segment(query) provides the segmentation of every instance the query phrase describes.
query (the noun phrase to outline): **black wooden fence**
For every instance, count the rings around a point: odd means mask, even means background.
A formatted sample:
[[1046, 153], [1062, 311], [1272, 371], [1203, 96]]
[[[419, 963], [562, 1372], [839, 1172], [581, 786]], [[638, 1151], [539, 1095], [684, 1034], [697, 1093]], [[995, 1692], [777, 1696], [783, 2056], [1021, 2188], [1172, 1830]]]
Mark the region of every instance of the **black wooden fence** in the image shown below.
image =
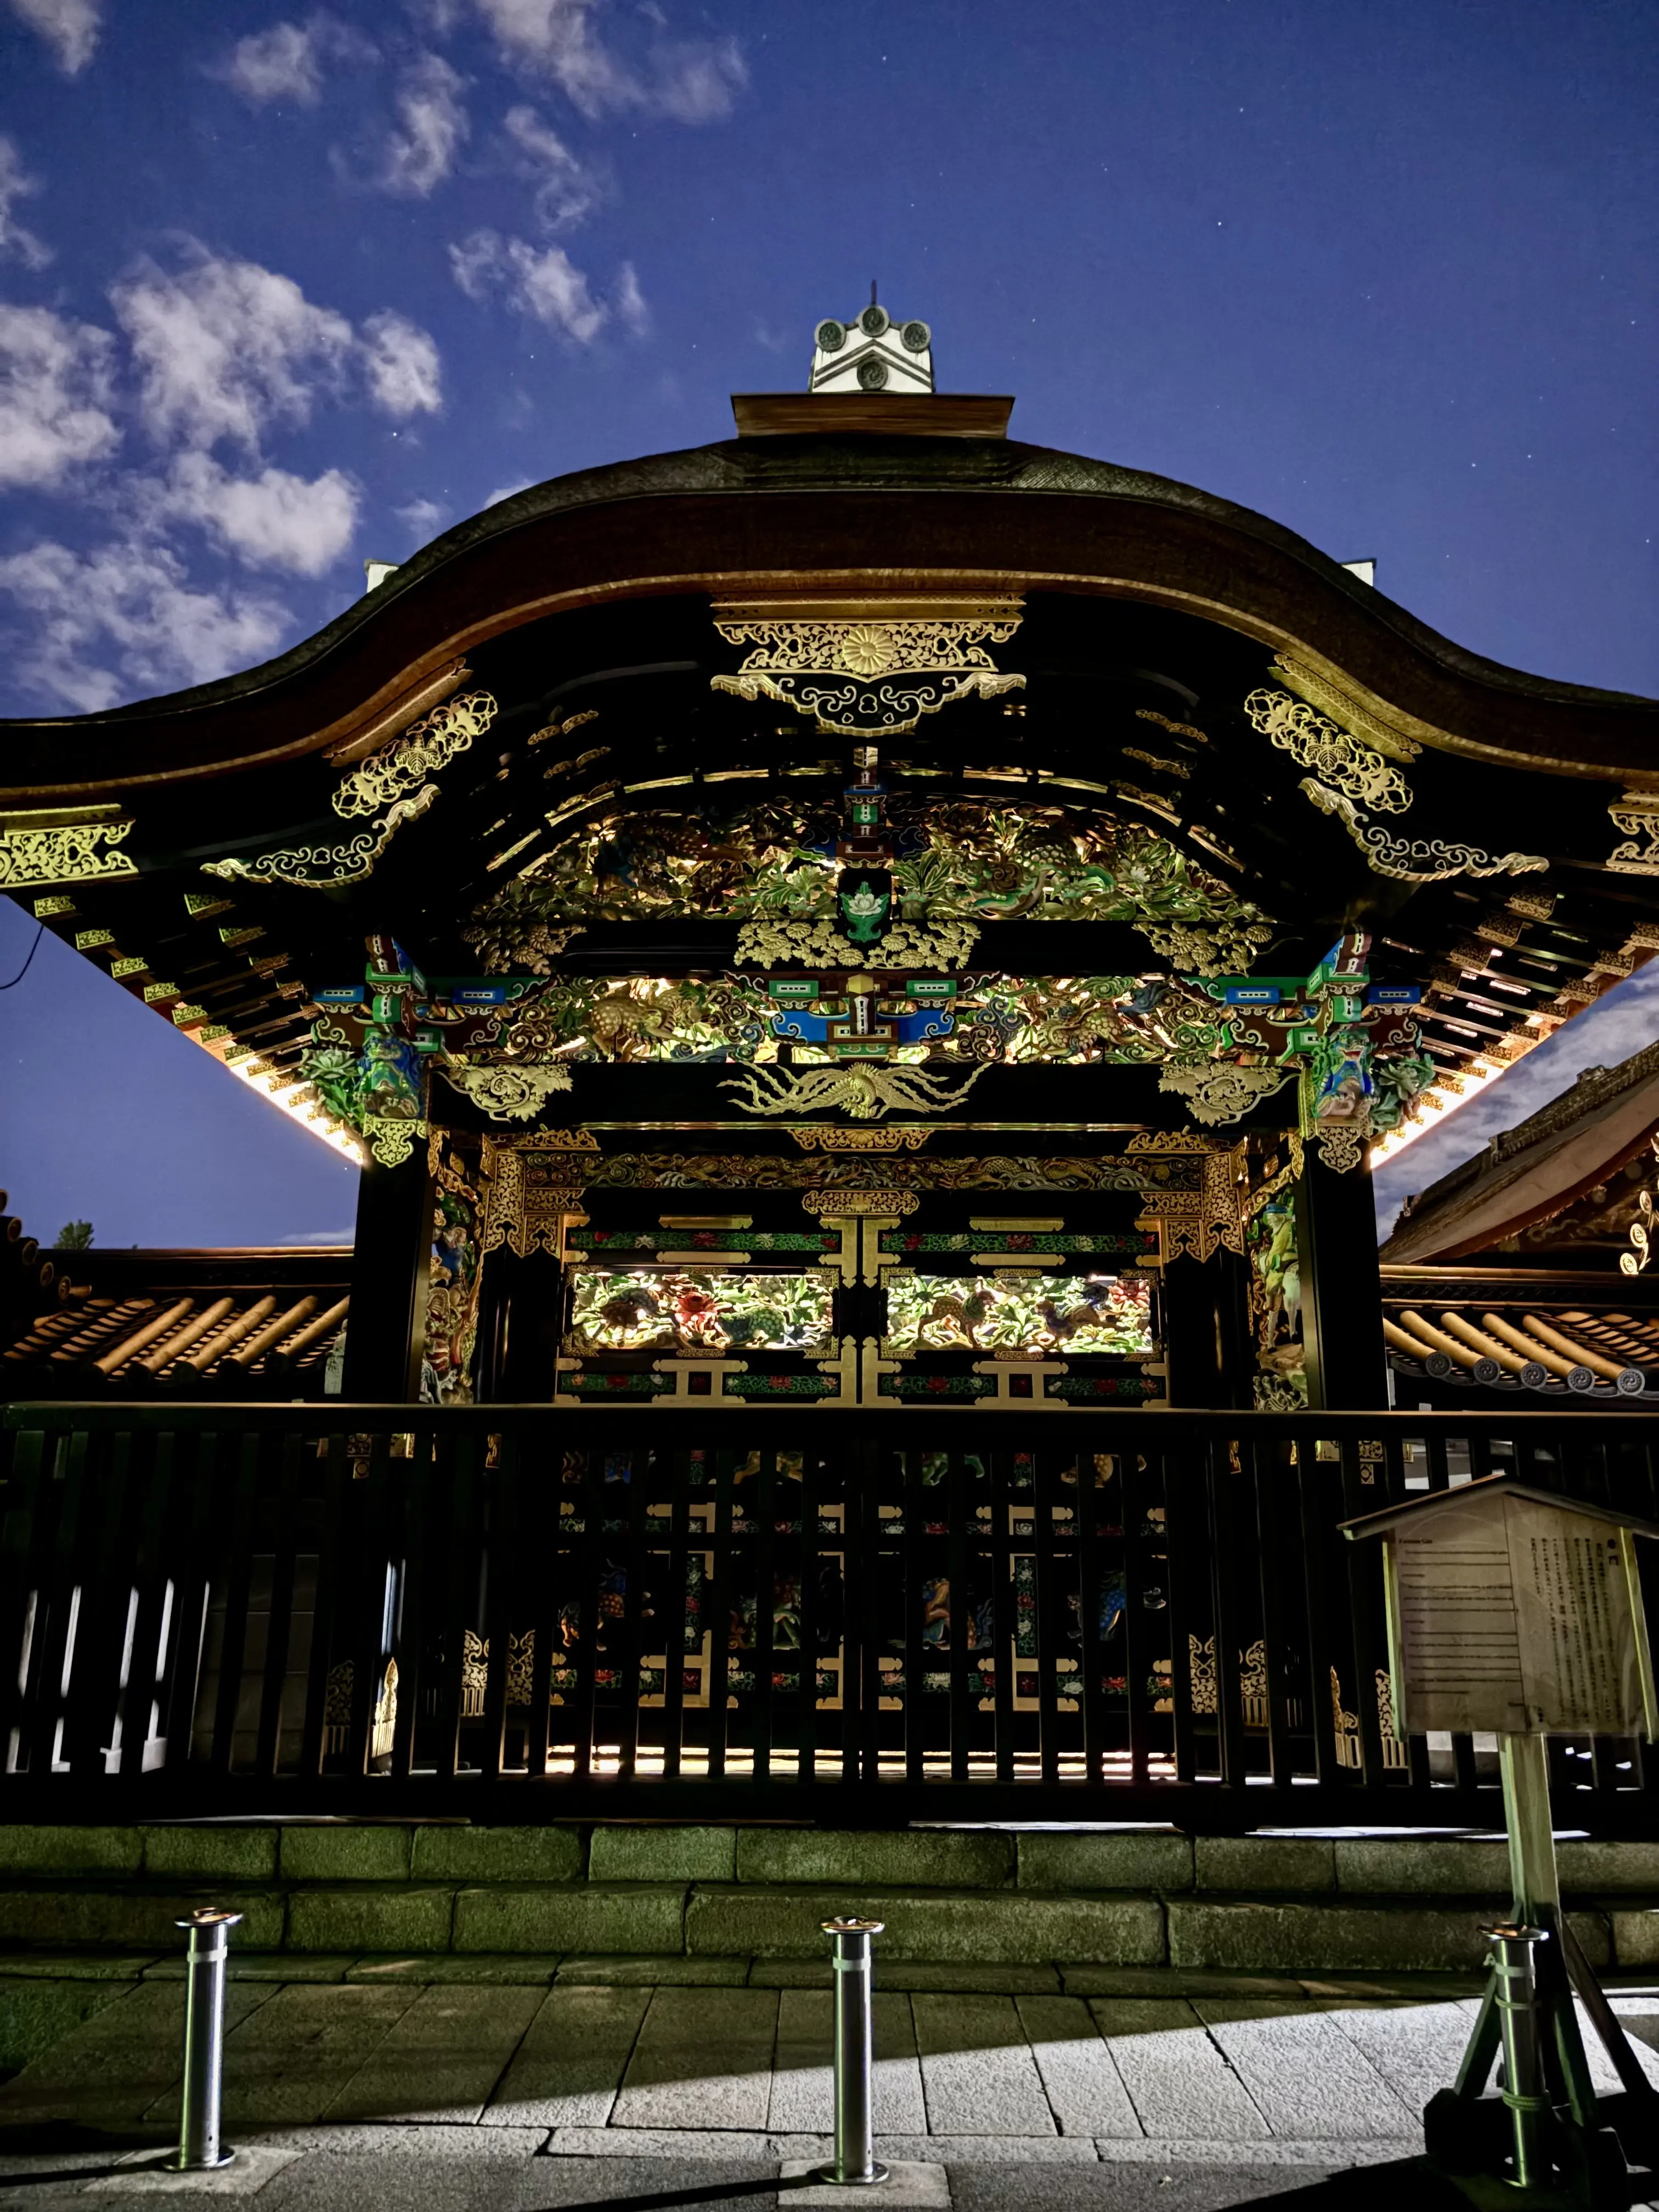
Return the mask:
[[[866, 1826], [922, 1819], [1157, 1819], [1204, 1829], [1344, 1824], [1494, 1825], [1500, 1818], [1495, 1754], [1480, 1738], [1399, 1739], [1393, 1731], [1377, 1552], [1337, 1535], [1344, 1517], [1502, 1468], [1543, 1486], [1659, 1516], [1652, 1417], [932, 1411], [429, 1409], [302, 1406], [15, 1406], [5, 1416], [0, 1577], [0, 1818], [38, 1820], [346, 1812], [494, 1818], [773, 1816]], [[1558, 1820], [1601, 1834], [1651, 1832], [1652, 1759], [1632, 1740], [1554, 1746]]]

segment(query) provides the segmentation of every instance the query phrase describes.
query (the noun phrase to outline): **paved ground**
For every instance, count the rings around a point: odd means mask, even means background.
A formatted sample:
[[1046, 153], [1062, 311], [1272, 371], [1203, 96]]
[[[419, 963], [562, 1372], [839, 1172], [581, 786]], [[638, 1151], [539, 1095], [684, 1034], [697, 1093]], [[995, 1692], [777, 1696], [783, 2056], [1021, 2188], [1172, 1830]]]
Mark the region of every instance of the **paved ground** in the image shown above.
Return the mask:
[[[223, 2194], [258, 2195], [262, 2212], [531, 2212], [592, 2203], [644, 2207], [820, 2202], [805, 2172], [830, 2150], [830, 1993], [819, 1989], [429, 1984], [398, 1980], [233, 1984], [224, 2071], [226, 2132], [246, 2153], [219, 2180]], [[1082, 1996], [884, 1990], [876, 2006], [878, 2151], [900, 2170], [876, 2202], [991, 2212], [1022, 2206], [1188, 2212], [1243, 2204], [1380, 2208], [1412, 2197], [1414, 2212], [1432, 2212], [1437, 2192], [1417, 2166], [1422, 2102], [1451, 2079], [1468, 2031], [1474, 2001], [1403, 1981], [1248, 1984], [1210, 1975], [1175, 1993]], [[76, 2201], [100, 2208], [156, 2194], [152, 2149], [175, 2124], [183, 1992], [175, 1980], [109, 1984], [115, 1994], [0, 2089], [0, 2209]], [[1616, 1997], [1659, 2081], [1659, 1994]]]

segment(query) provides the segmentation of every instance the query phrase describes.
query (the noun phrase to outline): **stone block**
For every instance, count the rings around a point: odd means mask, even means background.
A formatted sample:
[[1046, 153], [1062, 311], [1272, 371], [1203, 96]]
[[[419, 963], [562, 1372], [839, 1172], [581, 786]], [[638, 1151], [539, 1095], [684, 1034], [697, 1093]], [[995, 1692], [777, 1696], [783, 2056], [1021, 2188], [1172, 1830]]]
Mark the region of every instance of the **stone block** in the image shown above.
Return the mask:
[[523, 1956], [472, 1954], [439, 1955], [426, 1954], [362, 1957], [351, 1964], [343, 1978], [353, 1984], [410, 1983], [419, 1985], [453, 1985], [550, 1986], [558, 1961], [556, 1954]]
[[118, 1948], [155, 1955], [184, 1950], [185, 1937], [174, 1923], [200, 1904], [217, 1904], [243, 1913], [244, 1924], [232, 1932], [231, 1941], [255, 1949], [280, 1948], [283, 1937], [283, 1899], [276, 1892], [180, 1891], [91, 1885], [76, 1887], [0, 1887], [0, 1943]]
[[873, 1832], [744, 1828], [737, 1835], [736, 1877], [738, 1883], [840, 1885], [890, 1887], [1006, 1888], [1015, 1873], [1015, 1838], [1007, 1833], [931, 1830]]
[[1610, 1911], [1613, 1955], [1619, 1971], [1646, 1970], [1659, 1966], [1659, 1907], [1634, 1905], [1623, 1907], [1614, 1905]]
[[286, 1948], [294, 1952], [347, 1953], [447, 1952], [450, 1943], [454, 1891], [445, 1887], [364, 1883], [349, 1887], [301, 1888], [289, 1894]]
[[1334, 1844], [1337, 1888], [1364, 1895], [1472, 1895], [1505, 1899], [1510, 1892], [1507, 1845], [1504, 1839], [1397, 1836], [1389, 1838], [1338, 1838]]
[[274, 1826], [228, 1826], [211, 1824], [149, 1826], [142, 1831], [146, 1876], [179, 1879], [229, 1879], [240, 1881], [272, 1882], [277, 1873], [278, 1830]]
[[138, 1985], [132, 1980], [114, 1981], [85, 1978], [61, 1981], [48, 1981], [21, 1978], [0, 1982], [0, 2075], [19, 2072], [106, 2006], [132, 1991]]
[[884, 1959], [986, 1964], [1042, 1964], [1059, 1960], [1160, 1963], [1164, 1956], [1163, 1907], [1152, 1899], [1062, 1897], [861, 1888], [853, 1901], [843, 1889], [785, 1889], [742, 1885], [700, 1887], [693, 1892], [686, 1914], [686, 1949], [692, 1954], [803, 1960], [828, 1953], [821, 1923], [847, 1911], [849, 1904], [886, 1924], [877, 1951]]
[[410, 1878], [411, 1831], [408, 1826], [342, 1823], [314, 1826], [284, 1826], [281, 1832], [280, 1872], [285, 1881], [404, 1882]]
[[457, 1952], [615, 1954], [619, 1953], [683, 1953], [685, 1889], [678, 1884], [609, 1885], [592, 1883], [534, 1888], [462, 1889], [455, 1900], [454, 1947]]
[[1659, 1893], [1659, 1842], [1576, 1839], [1557, 1842], [1556, 1853], [1563, 1894], [1596, 1895], [1625, 1890]]
[[1200, 1891], [1291, 1892], [1306, 1893], [1331, 1891], [1335, 1886], [1334, 1848], [1331, 1839], [1267, 1837], [1221, 1838], [1200, 1837], [1195, 1840], [1195, 1887]]
[[[1489, 1948], [1479, 1932], [1482, 1910], [1394, 1905], [1285, 1903], [1172, 1899], [1168, 1907], [1170, 1959], [1172, 1966], [1304, 1974], [1322, 1969], [1444, 1971], [1465, 1970], [1482, 1965]], [[1608, 1953], [1607, 1929], [1598, 1915], [1574, 1913], [1571, 1921], [1593, 1964], [1604, 1961]]]
[[462, 1883], [563, 1881], [580, 1879], [583, 1870], [580, 1834], [574, 1828], [560, 1826], [418, 1826], [413, 1836], [412, 1872], [418, 1881], [450, 1881]]
[[736, 1830], [729, 1826], [605, 1826], [594, 1828], [589, 1842], [589, 1875], [592, 1881], [731, 1881], [735, 1878]]
[[736, 1958], [613, 1954], [610, 1956], [569, 1957], [560, 1963], [558, 1985], [659, 1987], [742, 1986], [749, 1980], [750, 1963], [746, 1958]]
[[18, 1877], [76, 1877], [88, 1875], [137, 1875], [143, 1861], [142, 1833], [137, 1827], [0, 1826], [0, 1880]]
[[1149, 1890], [1181, 1892], [1192, 1888], [1194, 1871], [1193, 1844], [1189, 1838], [1176, 1834], [1125, 1831], [1111, 1832], [1034, 1832], [1018, 1836], [1018, 1887], [1023, 1890]]

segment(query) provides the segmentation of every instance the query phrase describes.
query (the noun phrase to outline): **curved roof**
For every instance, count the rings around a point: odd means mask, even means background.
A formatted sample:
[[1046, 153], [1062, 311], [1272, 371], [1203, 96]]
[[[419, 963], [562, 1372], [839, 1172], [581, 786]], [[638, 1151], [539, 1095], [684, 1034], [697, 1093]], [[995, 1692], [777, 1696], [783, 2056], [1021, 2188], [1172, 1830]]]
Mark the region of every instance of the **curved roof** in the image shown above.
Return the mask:
[[1097, 594], [1198, 614], [1274, 650], [1310, 697], [1335, 705], [1349, 722], [1479, 759], [1571, 776], [1659, 785], [1659, 702], [1549, 681], [1481, 659], [1443, 638], [1289, 531], [1254, 513], [1177, 482], [1067, 453], [998, 439], [807, 435], [743, 439], [576, 473], [532, 488], [448, 532], [322, 630], [271, 662], [210, 684], [87, 716], [0, 722], [1, 803], [38, 804], [275, 763], [319, 750], [362, 752], [441, 696], [460, 655], [547, 614], [625, 598], [708, 590], [724, 596], [811, 581], [814, 586]]

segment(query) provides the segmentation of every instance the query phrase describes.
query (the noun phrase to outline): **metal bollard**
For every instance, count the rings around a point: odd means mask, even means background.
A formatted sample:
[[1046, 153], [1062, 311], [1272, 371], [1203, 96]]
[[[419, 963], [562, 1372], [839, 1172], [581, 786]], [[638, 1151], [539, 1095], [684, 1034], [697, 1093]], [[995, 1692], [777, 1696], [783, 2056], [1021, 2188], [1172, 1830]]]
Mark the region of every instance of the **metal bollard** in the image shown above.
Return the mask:
[[1503, 2101], [1510, 2112], [1514, 2146], [1514, 2183], [1520, 2189], [1548, 2186], [1552, 2167], [1540, 2142], [1540, 2122], [1553, 2108], [1542, 2091], [1540, 2033], [1534, 1958], [1534, 1946], [1550, 1940], [1547, 1931], [1538, 1928], [1502, 1923], [1480, 1930], [1491, 1942], [1504, 2067]]
[[171, 2169], [185, 2172], [219, 2168], [230, 2163], [235, 2153], [221, 2146], [220, 2133], [225, 1987], [227, 1978], [228, 1929], [241, 1921], [242, 1914], [203, 1906], [175, 1923], [189, 1931], [183, 2095], [179, 2148], [166, 2163]]
[[871, 1937], [884, 1931], [884, 1923], [854, 1917], [841, 1917], [821, 1923], [834, 1941], [834, 2059], [835, 2160], [817, 2171], [820, 2180], [838, 2185], [877, 2185], [889, 2180], [889, 2170], [873, 2159], [872, 1977]]

